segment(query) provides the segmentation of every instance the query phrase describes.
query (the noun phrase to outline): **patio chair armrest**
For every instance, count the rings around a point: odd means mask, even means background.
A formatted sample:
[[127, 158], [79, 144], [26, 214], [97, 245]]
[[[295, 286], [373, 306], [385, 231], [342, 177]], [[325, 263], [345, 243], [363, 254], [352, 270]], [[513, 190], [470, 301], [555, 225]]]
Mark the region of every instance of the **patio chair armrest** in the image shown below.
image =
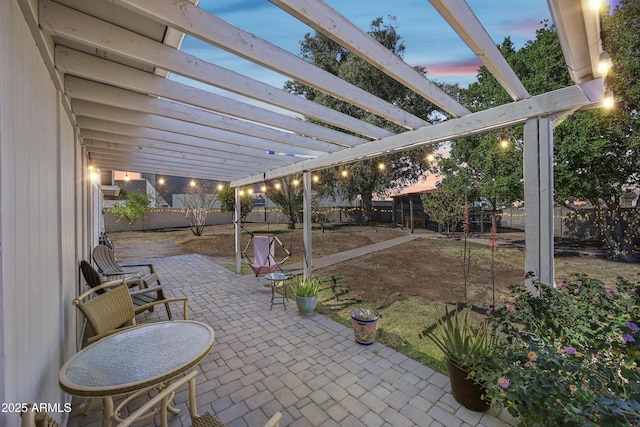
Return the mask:
[[155, 301], [139, 306], [135, 308], [135, 316], [147, 310], [155, 305], [181, 301], [183, 302], [183, 311], [184, 315], [183, 316], [184, 320], [188, 320], [188, 297], [181, 297], [177, 298], [169, 298]]
[[143, 287], [141, 284], [138, 290], [130, 290], [130, 295], [133, 297], [141, 295], [144, 295], [156, 292], [163, 292], [163, 288], [159, 286]]
[[136, 263], [136, 264], [125, 262], [120, 262], [119, 264], [124, 270], [124, 268], [133, 267], [145, 267], [149, 269], [151, 274], [156, 272], [152, 263]]

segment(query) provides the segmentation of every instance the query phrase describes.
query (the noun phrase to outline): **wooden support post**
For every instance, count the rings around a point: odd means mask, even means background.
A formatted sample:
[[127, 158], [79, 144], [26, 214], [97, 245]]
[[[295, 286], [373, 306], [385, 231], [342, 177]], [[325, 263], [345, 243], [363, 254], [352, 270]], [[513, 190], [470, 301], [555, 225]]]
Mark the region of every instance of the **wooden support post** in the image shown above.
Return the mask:
[[[535, 273], [537, 279], [543, 283], [555, 286], [554, 277], [553, 238], [553, 145], [552, 128], [553, 124], [550, 118], [528, 119], [525, 124], [524, 141], [524, 184], [525, 206], [525, 271]], [[527, 287], [532, 292], [536, 292], [528, 280]]]

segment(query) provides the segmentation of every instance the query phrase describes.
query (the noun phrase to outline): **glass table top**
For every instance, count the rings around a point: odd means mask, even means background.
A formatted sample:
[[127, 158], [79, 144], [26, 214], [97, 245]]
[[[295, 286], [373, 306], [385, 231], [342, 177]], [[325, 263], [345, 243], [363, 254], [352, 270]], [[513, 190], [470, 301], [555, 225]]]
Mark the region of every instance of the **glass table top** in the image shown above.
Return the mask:
[[92, 389], [103, 389], [148, 382], [155, 378], [163, 378], [169, 375], [176, 375], [191, 367], [209, 353], [214, 341], [214, 333], [212, 328], [202, 323], [190, 321], [169, 321], [142, 325], [104, 338], [80, 351], [64, 365], [61, 374], [61, 384], [67, 388]]

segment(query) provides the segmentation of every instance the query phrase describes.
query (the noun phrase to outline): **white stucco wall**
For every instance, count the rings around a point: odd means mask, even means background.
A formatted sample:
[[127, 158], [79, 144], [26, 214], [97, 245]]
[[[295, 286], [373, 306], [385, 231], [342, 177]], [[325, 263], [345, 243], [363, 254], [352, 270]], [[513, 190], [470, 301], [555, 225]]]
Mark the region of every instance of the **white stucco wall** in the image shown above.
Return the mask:
[[[75, 351], [77, 320], [70, 303], [79, 286], [77, 259], [90, 243], [83, 241], [82, 232], [89, 224], [80, 202], [84, 196], [82, 180], [78, 180], [80, 151], [74, 137], [74, 131], [59, 100], [60, 95], [56, 90], [17, 1], [5, 0], [0, 3], [0, 162], [0, 403], [32, 402], [62, 404], [68, 400], [57, 385], [60, 365]], [[0, 411], [0, 426], [19, 426], [19, 415]], [[59, 421], [64, 419], [65, 413], [52, 413]]]

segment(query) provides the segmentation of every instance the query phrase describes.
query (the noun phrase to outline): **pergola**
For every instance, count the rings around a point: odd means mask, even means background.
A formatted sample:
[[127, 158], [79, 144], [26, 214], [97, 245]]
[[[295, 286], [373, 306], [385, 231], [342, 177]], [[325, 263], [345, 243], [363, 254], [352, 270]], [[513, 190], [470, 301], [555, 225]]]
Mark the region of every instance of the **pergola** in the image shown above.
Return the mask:
[[[601, 52], [599, 12], [589, 7], [589, 0], [547, 0], [557, 30], [573, 86], [532, 97], [505, 60], [477, 17], [464, 0], [429, 0], [434, 7], [509, 93], [514, 102], [473, 114], [321, 0], [270, 0], [273, 4], [327, 36], [450, 114], [453, 118], [434, 125], [368, 93], [282, 49], [203, 10], [187, 0], [18, 0], [56, 87], [65, 95], [61, 101], [83, 142], [87, 159], [99, 168], [153, 173], [231, 182], [237, 188], [294, 174], [302, 174], [305, 191], [305, 273], [311, 270], [311, 243], [310, 208], [311, 172], [336, 165], [521, 124], [525, 125], [524, 143], [526, 220], [526, 271], [535, 271], [542, 282], [553, 283], [553, 208], [552, 129], [554, 121], [577, 110], [598, 107], [604, 94], [603, 75], [597, 70]], [[396, 134], [346, 115], [179, 50], [185, 33], [401, 125], [407, 131]], [[169, 72], [247, 97], [240, 100], [168, 79]], [[332, 127], [327, 127], [302, 120], [298, 116], [309, 117]], [[239, 230], [236, 232], [238, 268], [240, 259]]]

